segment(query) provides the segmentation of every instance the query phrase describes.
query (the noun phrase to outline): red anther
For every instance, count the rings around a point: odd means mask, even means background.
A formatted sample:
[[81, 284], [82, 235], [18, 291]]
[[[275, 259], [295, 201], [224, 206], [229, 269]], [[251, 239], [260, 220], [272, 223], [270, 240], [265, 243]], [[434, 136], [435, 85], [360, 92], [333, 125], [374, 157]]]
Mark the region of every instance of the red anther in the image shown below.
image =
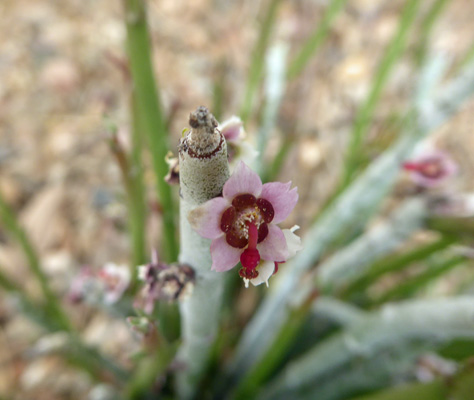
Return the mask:
[[248, 194], [242, 194], [235, 197], [232, 202], [232, 205], [238, 209], [241, 210], [255, 205], [257, 200], [255, 196], [247, 193]]
[[231, 229], [235, 221], [236, 213], [236, 209], [232, 206], [231, 206], [224, 211], [221, 217], [220, 227], [223, 232], [228, 233]]
[[226, 242], [231, 246], [235, 248], [244, 248], [248, 243], [248, 239], [242, 236], [238, 235], [235, 231], [236, 230], [232, 230], [226, 234]]
[[268, 226], [266, 223], [262, 223], [259, 228], [258, 231], [258, 243], [262, 242], [267, 236], [269, 231]]
[[271, 203], [267, 200], [263, 198], [259, 198], [256, 203], [262, 215], [265, 222], [269, 223], [273, 220], [274, 216], [274, 209]]

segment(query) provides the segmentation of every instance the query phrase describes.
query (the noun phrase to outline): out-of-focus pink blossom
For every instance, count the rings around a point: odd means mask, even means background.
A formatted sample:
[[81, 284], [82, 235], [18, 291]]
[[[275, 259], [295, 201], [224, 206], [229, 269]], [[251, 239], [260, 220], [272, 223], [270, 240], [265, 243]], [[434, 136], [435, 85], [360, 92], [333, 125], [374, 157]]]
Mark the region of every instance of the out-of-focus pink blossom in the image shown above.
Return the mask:
[[447, 180], [456, 174], [458, 168], [457, 165], [448, 154], [440, 151], [429, 151], [431, 152], [426, 152], [411, 160], [409, 160], [403, 163], [403, 169], [409, 172], [412, 179], [416, 184], [422, 187], [429, 188], [437, 187], [443, 184]]
[[258, 155], [258, 151], [246, 140], [246, 134], [244, 129], [242, 120], [238, 116], [233, 116], [220, 124], [219, 123], [218, 129], [227, 141], [227, 150], [231, 167], [235, 167], [240, 161], [250, 164], [253, 162]]
[[118, 301], [129, 286], [131, 278], [129, 268], [125, 265], [119, 265], [112, 263], [108, 263], [99, 270], [98, 278], [102, 282], [104, 289], [104, 302], [107, 304], [112, 304]]
[[85, 300], [94, 303], [98, 303], [102, 302], [109, 305], [118, 301], [130, 284], [130, 272], [127, 266], [123, 265], [119, 265], [112, 263], [107, 263], [99, 271], [95, 271], [91, 268], [87, 266], [83, 267], [72, 281], [70, 287], [68, 295], [69, 301], [78, 302]]
[[153, 250], [151, 263], [138, 267], [138, 278], [146, 283], [142, 290], [141, 297], [135, 304], [136, 308], [141, 308], [148, 314], [152, 314], [156, 301], [163, 300], [169, 302], [184, 298], [190, 294], [193, 288], [195, 275], [193, 269], [186, 265], [180, 265], [176, 264], [168, 265], [159, 261], [157, 252]]
[[86, 294], [88, 290], [93, 289], [93, 286], [98, 286], [94, 284], [96, 282], [94, 271], [88, 266], [82, 266], [79, 272], [71, 281], [67, 296], [68, 300], [74, 303], [78, 303], [84, 300]]

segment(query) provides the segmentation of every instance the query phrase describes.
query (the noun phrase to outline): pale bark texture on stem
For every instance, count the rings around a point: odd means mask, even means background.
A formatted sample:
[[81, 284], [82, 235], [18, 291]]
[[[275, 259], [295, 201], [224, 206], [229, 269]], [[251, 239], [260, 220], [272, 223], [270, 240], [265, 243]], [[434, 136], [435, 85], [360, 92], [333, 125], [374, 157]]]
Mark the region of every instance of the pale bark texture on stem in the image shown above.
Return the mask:
[[223, 274], [211, 271], [210, 240], [203, 238], [192, 229], [187, 218], [189, 212], [197, 206], [221, 194], [223, 186], [229, 177], [226, 140], [217, 129], [217, 122], [205, 107], [199, 107], [190, 117], [191, 130], [181, 141], [179, 147], [180, 189], [180, 229], [181, 248], [179, 261], [191, 266], [196, 271], [196, 282], [192, 295], [180, 303], [183, 342], [177, 358], [184, 365], [177, 377], [178, 392], [181, 398], [186, 399], [192, 397], [208, 362], [210, 351], [217, 333], [224, 279]]

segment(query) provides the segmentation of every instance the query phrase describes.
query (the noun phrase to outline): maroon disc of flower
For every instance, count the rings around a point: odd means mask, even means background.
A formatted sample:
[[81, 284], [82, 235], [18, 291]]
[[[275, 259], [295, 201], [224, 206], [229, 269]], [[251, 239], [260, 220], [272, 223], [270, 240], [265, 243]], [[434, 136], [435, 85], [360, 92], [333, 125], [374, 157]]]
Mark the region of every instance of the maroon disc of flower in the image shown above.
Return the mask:
[[284, 233], [276, 224], [286, 219], [296, 205], [298, 198], [297, 188], [290, 189], [291, 182], [286, 183], [274, 182], [262, 184], [260, 177], [241, 161], [232, 175], [225, 184], [223, 190], [223, 197], [217, 197], [207, 202], [190, 212], [189, 220], [193, 228], [203, 237], [213, 239], [211, 244], [212, 270], [223, 272], [229, 270], [241, 261], [242, 267], [239, 273], [241, 277], [249, 280], [258, 276], [257, 266], [263, 261], [285, 262], [290, 255]]

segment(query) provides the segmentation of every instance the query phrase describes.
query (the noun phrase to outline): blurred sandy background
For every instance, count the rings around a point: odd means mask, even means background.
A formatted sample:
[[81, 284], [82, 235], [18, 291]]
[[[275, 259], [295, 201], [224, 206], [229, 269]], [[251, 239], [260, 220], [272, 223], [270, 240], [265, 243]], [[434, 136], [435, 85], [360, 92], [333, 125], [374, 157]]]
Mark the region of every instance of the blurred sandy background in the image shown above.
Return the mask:
[[[61, 294], [66, 293], [70, 281], [81, 265], [100, 266], [108, 261], [127, 263], [129, 254], [124, 196], [119, 173], [107, 143], [106, 119], [119, 127], [121, 136], [126, 141], [129, 124], [129, 85], [124, 47], [125, 32], [120, 0], [3, 0], [0, 4], [0, 185], [6, 199], [16, 210], [38, 249], [55, 288]], [[336, 183], [355, 111], [365, 96], [383, 50], [396, 29], [403, 1], [352, 0], [334, 23], [328, 40], [300, 77], [289, 85], [267, 155], [271, 157], [283, 135], [293, 135], [296, 142], [283, 169], [282, 180], [291, 179], [299, 186], [302, 199], [299, 212], [287, 223], [297, 222], [304, 228]], [[214, 81], [223, 81], [224, 95], [222, 118], [238, 113], [242, 99], [249, 62], [266, 1], [156, 0], [149, 3], [149, 15], [154, 47], [154, 59], [165, 110], [170, 117], [171, 145], [176, 145], [190, 111], [200, 104], [212, 107]], [[0, 397], [19, 399], [83, 399], [90, 390], [90, 378], [68, 368], [56, 357], [35, 357], [29, 349], [44, 333], [16, 312], [12, 304], [0, 292]], [[408, 49], [402, 61], [398, 63], [377, 109], [367, 143], [370, 155], [375, 156], [393, 137], [392, 120], [405, 111], [417, 77], [412, 54], [418, 42], [416, 27], [411, 33]], [[474, 40], [474, 2], [467, 0], [451, 0], [435, 28], [429, 50], [443, 52], [453, 65], [460, 60]], [[440, 147], [449, 151], [461, 167], [455, 186], [463, 190], [473, 190], [474, 162], [474, 104], [472, 100], [469, 106], [438, 133], [437, 138]], [[68, 309], [89, 343], [100, 343], [106, 352], [126, 362], [135, 345], [124, 323], [110, 320], [104, 315], [86, 308], [69, 305]], [[297, 0], [283, 2], [271, 43], [288, 43], [290, 59], [321, 17], [326, 1]], [[21, 284], [35, 292], [22, 254], [0, 228], [0, 266]], [[159, 214], [154, 206], [153, 183], [150, 176], [150, 246], [158, 239]], [[250, 136], [256, 133], [254, 120], [246, 127]], [[420, 17], [432, 2], [422, 3]]]

